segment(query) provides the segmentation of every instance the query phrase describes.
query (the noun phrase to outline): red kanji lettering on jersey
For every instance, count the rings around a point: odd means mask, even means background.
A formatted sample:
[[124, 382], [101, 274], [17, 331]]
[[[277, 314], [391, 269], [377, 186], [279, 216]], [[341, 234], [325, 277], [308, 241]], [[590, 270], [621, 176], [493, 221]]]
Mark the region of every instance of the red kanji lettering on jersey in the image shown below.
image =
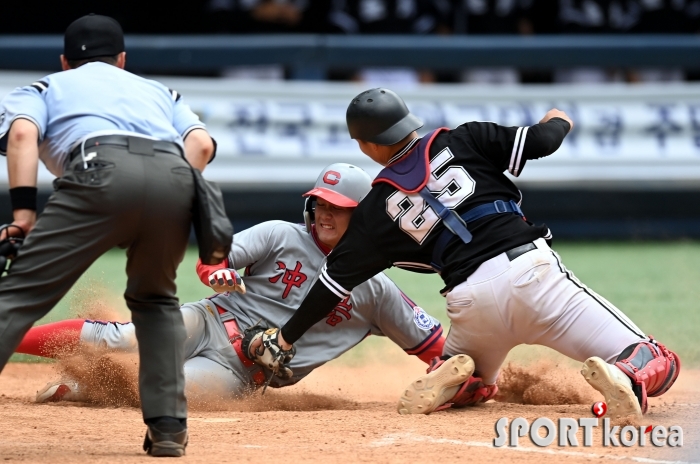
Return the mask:
[[298, 260], [295, 267], [294, 270], [287, 269], [284, 274], [282, 281], [286, 286], [286, 287], [283, 293], [283, 299], [286, 299], [292, 287], [300, 288], [303, 283], [307, 280], [307, 276], [301, 272], [302, 265]]
[[350, 297], [348, 296], [340, 302], [338, 304], [329, 314], [326, 323], [332, 326], [336, 326], [336, 325], [344, 320], [342, 316], [344, 316], [347, 321], [352, 317], [350, 312], [352, 309], [352, 303], [349, 302]]
[[323, 179], [324, 183], [331, 185], [336, 185], [340, 181], [341, 177], [340, 173], [336, 171], [327, 171], [324, 175]]
[[[272, 283], [277, 283], [279, 280], [284, 274], [285, 273], [282, 273], [268, 279]], [[286, 269], [286, 265], [282, 262], [276, 262], [277, 266], [278, 266], [277, 270], [284, 270]]]
[[284, 272], [267, 279], [272, 283], [277, 283], [281, 279], [282, 283], [286, 285], [285, 289], [282, 296], [283, 300], [287, 298], [292, 287], [300, 288], [303, 283], [307, 280], [307, 275], [301, 272], [302, 265], [298, 260], [294, 269], [292, 270], [287, 267], [284, 262], [277, 262], [278, 270], [283, 270]]

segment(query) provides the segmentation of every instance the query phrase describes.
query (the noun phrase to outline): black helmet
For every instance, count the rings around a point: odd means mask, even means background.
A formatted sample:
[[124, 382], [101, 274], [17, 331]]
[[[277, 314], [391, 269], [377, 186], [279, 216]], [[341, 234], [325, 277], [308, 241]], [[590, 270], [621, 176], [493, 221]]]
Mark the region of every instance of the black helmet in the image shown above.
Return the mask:
[[414, 131], [422, 127], [423, 123], [420, 119], [410, 113], [405, 103], [397, 94], [390, 90], [382, 88], [375, 88], [361, 93], [351, 101], [346, 113], [346, 122], [352, 139], [358, 139], [382, 145], [392, 145], [398, 143]]

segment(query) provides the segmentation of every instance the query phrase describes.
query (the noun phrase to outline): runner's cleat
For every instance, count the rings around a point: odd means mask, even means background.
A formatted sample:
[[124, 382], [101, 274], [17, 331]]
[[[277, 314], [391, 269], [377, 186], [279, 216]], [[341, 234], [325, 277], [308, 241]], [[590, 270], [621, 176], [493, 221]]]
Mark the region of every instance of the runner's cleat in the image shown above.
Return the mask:
[[463, 383], [467, 381], [473, 373], [475, 368], [473, 360], [464, 354], [454, 356], [443, 362], [432, 371], [422, 376], [410, 384], [399, 401], [397, 410], [401, 414], [428, 414], [436, 410], [453, 398]]
[[60, 380], [47, 383], [42, 389], [37, 392], [35, 402], [38, 403], [43, 403], [63, 401], [82, 401], [82, 396], [77, 383], [73, 381], [66, 381]]

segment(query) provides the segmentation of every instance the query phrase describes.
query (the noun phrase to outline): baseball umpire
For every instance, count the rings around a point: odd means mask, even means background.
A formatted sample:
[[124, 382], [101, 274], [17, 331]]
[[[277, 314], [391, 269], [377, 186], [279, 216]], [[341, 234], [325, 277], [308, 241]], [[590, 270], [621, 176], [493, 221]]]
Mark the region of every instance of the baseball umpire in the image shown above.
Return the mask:
[[[194, 179], [188, 162], [201, 171], [214, 154], [215, 145], [202, 124], [176, 91], [125, 71], [124, 41], [121, 26], [112, 18], [90, 14], [74, 21], [65, 31], [62, 70], [10, 93], [1, 101], [0, 147], [7, 156], [10, 191], [15, 225], [28, 235], [7, 275], [0, 279], [0, 369], [4, 366], [32, 324], [51, 310], [82, 274], [99, 256], [116, 246], [127, 249], [127, 286], [124, 297], [131, 311], [140, 353], [139, 384], [143, 416], [148, 428], [143, 449], [155, 456], [183, 456], [187, 442], [186, 405], [183, 375], [185, 330], [176, 295], [175, 272], [184, 255], [189, 235], [194, 194]], [[56, 177], [55, 189], [38, 221], [36, 217], [36, 178], [39, 158]]]
[[[374, 180], [372, 189], [355, 211], [345, 235], [328, 258], [327, 265], [297, 311], [280, 331], [265, 333], [263, 342], [282, 363], [294, 354], [292, 344], [360, 283], [392, 265], [419, 271], [438, 271], [444, 281], [447, 309], [452, 325], [446, 340], [442, 359], [437, 359], [429, 373], [410, 384], [398, 404], [399, 413], [429, 413], [447, 402], [462, 406], [494, 397], [500, 367], [510, 349], [521, 343], [545, 345], [584, 363], [582, 373], [587, 381], [605, 396], [610, 417], [641, 416], [647, 410], [647, 396], [659, 396], [669, 389], [677, 377], [681, 366], [677, 355], [644, 333], [620, 311], [577, 280], [548, 245], [551, 233], [546, 226], [535, 226], [525, 220], [519, 205], [520, 192], [504, 174], [505, 170], [518, 177], [527, 161], [554, 154], [574, 124], [564, 112], [552, 108], [539, 123], [529, 127], [504, 127], [490, 122], [468, 122], [452, 130], [442, 128], [431, 132], [421, 139], [415, 132], [423, 123], [409, 112], [403, 100], [389, 89], [372, 89], [354, 97], [347, 110], [348, 129], [363, 153], [386, 167]], [[474, 370], [483, 387], [476, 389]]]

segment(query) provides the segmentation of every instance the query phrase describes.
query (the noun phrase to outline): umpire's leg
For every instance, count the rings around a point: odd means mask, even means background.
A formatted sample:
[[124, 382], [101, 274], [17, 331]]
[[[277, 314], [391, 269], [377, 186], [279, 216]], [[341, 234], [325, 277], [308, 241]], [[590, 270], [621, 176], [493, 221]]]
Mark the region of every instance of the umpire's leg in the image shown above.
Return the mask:
[[186, 419], [187, 409], [184, 391], [184, 374], [183, 367], [185, 360], [184, 346], [186, 334], [182, 316], [176, 296], [175, 276], [177, 268], [184, 256], [189, 236], [194, 189], [193, 177], [189, 167], [184, 160], [171, 154], [156, 152], [155, 156], [143, 156], [139, 158], [142, 170], [148, 180], [148, 186], [143, 195], [143, 215], [138, 226], [138, 235], [129, 247], [127, 269], [128, 281], [125, 299], [131, 311], [138, 341], [140, 361], [139, 384], [144, 420], [165, 416]]
[[25, 334], [35, 322], [49, 312], [68, 291], [87, 268], [101, 255], [124, 239], [115, 224], [130, 222], [135, 214], [122, 202], [116, 201], [113, 189], [115, 183], [113, 166], [104, 166], [81, 173], [76, 173], [70, 170], [55, 183], [57, 190], [50, 198], [36, 225], [25, 241], [8, 274], [0, 279], [0, 371], [3, 368]]

